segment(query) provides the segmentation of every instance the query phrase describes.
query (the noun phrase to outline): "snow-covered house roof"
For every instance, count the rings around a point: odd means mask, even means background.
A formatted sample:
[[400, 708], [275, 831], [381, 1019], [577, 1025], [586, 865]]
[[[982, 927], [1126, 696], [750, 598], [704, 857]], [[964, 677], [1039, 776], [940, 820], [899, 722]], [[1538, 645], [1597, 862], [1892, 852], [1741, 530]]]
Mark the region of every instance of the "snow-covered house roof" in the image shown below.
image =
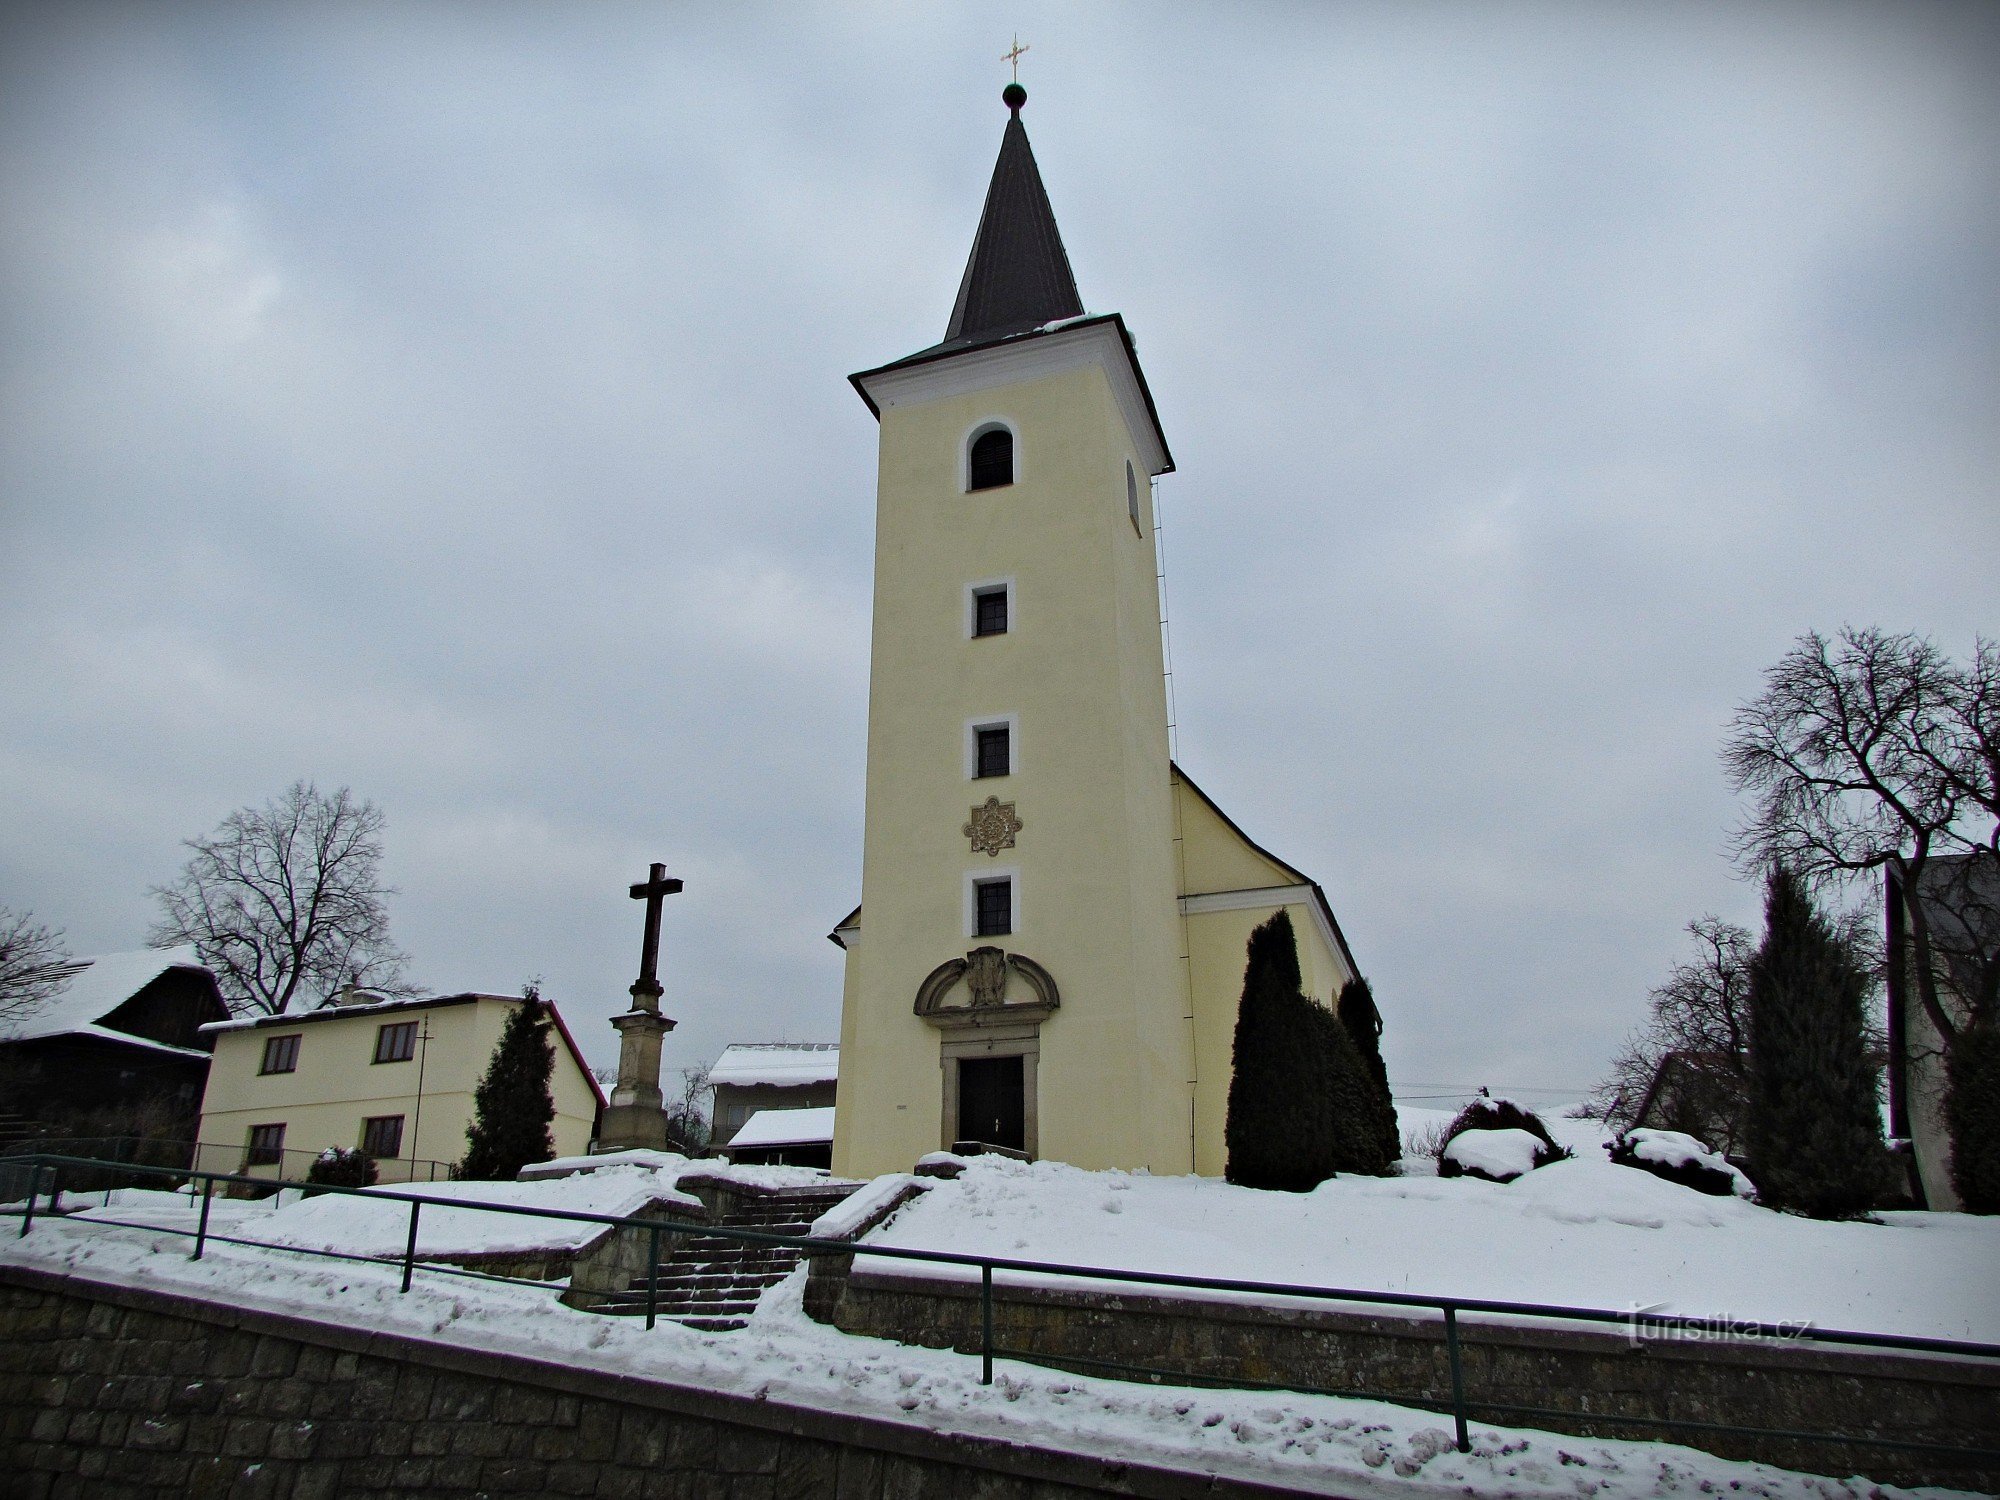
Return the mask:
[[741, 1043], [728, 1045], [709, 1072], [710, 1085], [796, 1087], [837, 1082], [839, 1043], [779, 1043]]
[[199, 961], [192, 946], [92, 956], [73, 961], [67, 982], [55, 996], [19, 1020], [2, 1040], [15, 1041], [68, 1036], [84, 1036], [206, 1061], [206, 1051], [174, 1045], [105, 1024], [105, 1020], [158, 978], [177, 969], [212, 978], [211, 972]]
[[766, 1109], [755, 1112], [728, 1142], [731, 1152], [748, 1148], [830, 1143], [833, 1137], [835, 1109], [831, 1106], [799, 1109]]

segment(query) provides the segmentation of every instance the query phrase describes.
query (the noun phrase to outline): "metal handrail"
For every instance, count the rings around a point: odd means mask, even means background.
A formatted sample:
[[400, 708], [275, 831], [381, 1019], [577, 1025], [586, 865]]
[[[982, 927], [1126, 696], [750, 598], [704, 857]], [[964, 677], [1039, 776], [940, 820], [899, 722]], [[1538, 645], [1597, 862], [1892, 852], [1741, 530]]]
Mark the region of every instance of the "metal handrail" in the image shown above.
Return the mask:
[[[885, 1259], [973, 1268], [979, 1270], [981, 1384], [991, 1384], [994, 1356], [1064, 1361], [1164, 1378], [1178, 1376], [1212, 1386], [1298, 1390], [1310, 1394], [1365, 1396], [1365, 1392], [1290, 1386], [1003, 1348], [994, 1341], [993, 1307], [996, 1270], [1098, 1281], [1435, 1311], [1442, 1315], [1452, 1391], [1450, 1404], [1410, 1397], [1374, 1397], [1452, 1412], [1458, 1451], [1469, 1451], [1468, 1409], [1739, 1435], [1830, 1442], [2000, 1461], [2000, 1449], [1513, 1405], [1466, 1398], [1460, 1352], [1459, 1313], [1491, 1318], [1540, 1318], [1659, 1329], [1714, 1329], [1713, 1318], [1473, 1298], [1445, 1297], [1087, 1266], [859, 1243], [692, 1222], [437, 1197], [391, 1189], [282, 1182], [278, 1186], [309, 1188], [312, 1192], [409, 1203], [410, 1226], [402, 1256], [367, 1256], [219, 1237], [208, 1231], [209, 1207], [216, 1182], [271, 1188], [273, 1178], [103, 1162], [89, 1158], [39, 1155], [12, 1158], [33, 1168], [19, 1236], [31, 1231], [45, 1167], [49, 1174], [50, 1212], [56, 1212], [62, 1168], [114, 1166], [138, 1174], [204, 1181], [192, 1259], [201, 1259], [207, 1240], [401, 1267], [401, 1291], [409, 1292], [417, 1263], [418, 1217], [426, 1205], [646, 1231], [650, 1242], [646, 1327], [656, 1326], [659, 1246], [662, 1234], [700, 1235], [798, 1249], [812, 1256], [867, 1255]], [[1727, 1325], [1732, 1337], [1798, 1340], [1979, 1359], [2000, 1359], [2000, 1344], [1735, 1320]], [[187, 1231], [156, 1225], [118, 1225], [185, 1235]]]
[[[21, 1162], [35, 1156], [57, 1155], [87, 1159], [94, 1167], [121, 1169], [140, 1164], [119, 1154], [126, 1147], [185, 1155], [189, 1167], [182, 1168], [156, 1161], [145, 1165], [167, 1168], [178, 1173], [192, 1171], [207, 1152], [224, 1159], [248, 1157], [251, 1149], [242, 1141], [226, 1142], [123, 1134], [119, 1135], [45, 1135], [0, 1141], [0, 1162]], [[415, 1181], [421, 1168], [424, 1181], [451, 1180], [457, 1163], [402, 1155], [374, 1158], [379, 1163], [408, 1167], [412, 1175], [406, 1180]], [[286, 1161], [300, 1159], [310, 1162], [322, 1156], [324, 1151], [305, 1147], [273, 1147], [282, 1160], [254, 1164], [287, 1170]], [[258, 1178], [268, 1186], [282, 1185], [279, 1178]], [[106, 1149], [110, 1155], [86, 1156], [88, 1150]]]

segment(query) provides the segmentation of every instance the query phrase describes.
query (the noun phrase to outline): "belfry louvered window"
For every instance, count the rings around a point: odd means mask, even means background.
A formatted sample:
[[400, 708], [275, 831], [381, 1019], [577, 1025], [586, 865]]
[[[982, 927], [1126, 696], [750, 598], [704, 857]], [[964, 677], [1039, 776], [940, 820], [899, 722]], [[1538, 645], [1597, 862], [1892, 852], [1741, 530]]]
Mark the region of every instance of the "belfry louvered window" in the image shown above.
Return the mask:
[[974, 491], [1011, 485], [1014, 481], [1014, 451], [1013, 434], [1005, 428], [993, 428], [982, 433], [973, 439], [968, 458], [968, 489]]

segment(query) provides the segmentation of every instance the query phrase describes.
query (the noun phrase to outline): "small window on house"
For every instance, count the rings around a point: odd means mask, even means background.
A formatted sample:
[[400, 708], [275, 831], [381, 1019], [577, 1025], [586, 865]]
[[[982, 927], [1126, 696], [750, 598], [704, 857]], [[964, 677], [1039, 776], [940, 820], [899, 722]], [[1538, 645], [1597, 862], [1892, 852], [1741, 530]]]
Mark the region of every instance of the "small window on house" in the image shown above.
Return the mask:
[[981, 936], [1007, 935], [1012, 932], [1012, 881], [1008, 879], [995, 879], [977, 882], [975, 888], [976, 912], [976, 935]]
[[281, 1165], [286, 1127], [284, 1123], [252, 1125], [249, 1129], [244, 1166], [247, 1167]]
[[416, 1022], [384, 1024], [379, 1029], [373, 1060], [377, 1064], [410, 1060], [415, 1053]]
[[982, 637], [1007, 633], [1009, 626], [1009, 602], [1008, 589], [1004, 586], [975, 590], [973, 594], [973, 636]]
[[1013, 434], [1005, 428], [993, 428], [979, 434], [973, 439], [968, 458], [968, 490], [975, 491], [1010, 485], [1014, 482]]
[[268, 1038], [265, 1043], [260, 1074], [290, 1073], [296, 1071], [301, 1041], [301, 1034], [287, 1034]]
[[1011, 767], [1009, 726], [1003, 724], [976, 729], [976, 750], [975, 773], [978, 778], [1009, 776]]
[[366, 1156], [379, 1159], [396, 1157], [400, 1154], [405, 1116], [364, 1117], [359, 1148]]
[[1139, 490], [1135, 470], [1129, 459], [1126, 464], [1126, 471], [1128, 494], [1128, 512], [1136, 533], [1142, 537], [1144, 533], [1140, 515]]

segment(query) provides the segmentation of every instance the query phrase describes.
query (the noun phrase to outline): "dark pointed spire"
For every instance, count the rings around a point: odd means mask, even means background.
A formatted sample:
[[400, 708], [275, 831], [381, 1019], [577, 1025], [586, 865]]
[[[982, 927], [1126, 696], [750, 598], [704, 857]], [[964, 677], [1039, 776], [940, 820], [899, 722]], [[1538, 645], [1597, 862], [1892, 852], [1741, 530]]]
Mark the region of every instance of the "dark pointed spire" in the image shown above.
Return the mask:
[[981, 342], [1080, 315], [1084, 309], [1020, 115], [1027, 91], [1014, 82], [1002, 92], [1010, 113], [976, 237], [946, 333], [945, 344]]

